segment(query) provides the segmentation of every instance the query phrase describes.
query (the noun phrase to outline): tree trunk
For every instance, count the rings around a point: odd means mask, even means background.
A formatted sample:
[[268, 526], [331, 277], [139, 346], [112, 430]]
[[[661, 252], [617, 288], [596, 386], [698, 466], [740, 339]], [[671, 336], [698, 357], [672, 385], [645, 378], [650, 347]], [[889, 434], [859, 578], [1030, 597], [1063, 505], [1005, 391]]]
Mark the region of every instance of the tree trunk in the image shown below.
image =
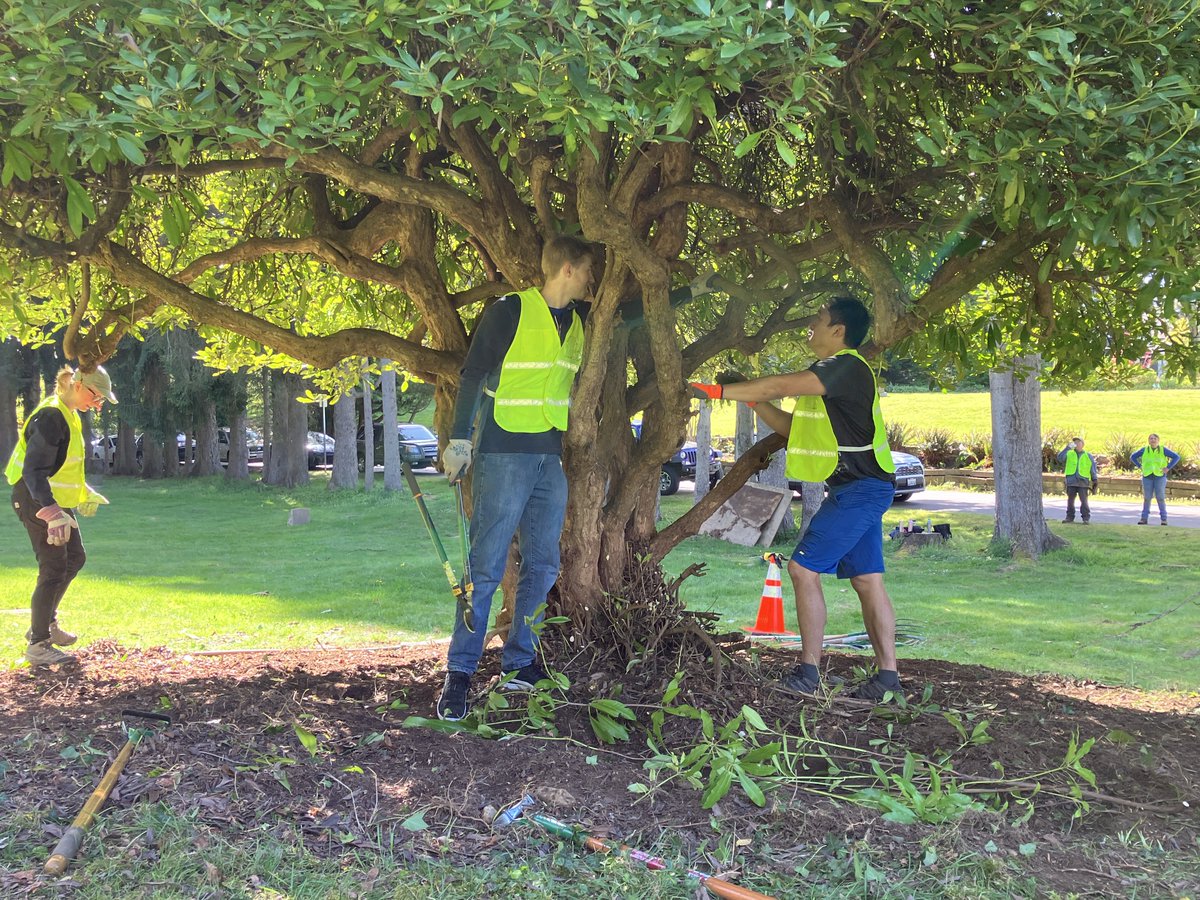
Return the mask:
[[[18, 423], [16, 409], [20, 376], [19, 364], [20, 360], [19, 347], [14, 339], [0, 340], [0, 464], [6, 464], [19, 439]], [[28, 408], [24, 414], [28, 415]]]
[[133, 426], [123, 419], [118, 418], [116, 455], [114, 461], [113, 474], [117, 475], [134, 476], [139, 474], [141, 466], [137, 457], [136, 436]]
[[801, 482], [801, 492], [802, 514], [798, 532], [798, 537], [803, 537], [807, 530], [811, 521], [824, 499], [824, 483]]
[[333, 405], [335, 442], [333, 468], [329, 484], [329, 490], [358, 489], [356, 425], [356, 416], [355, 397], [353, 392], [344, 393]]
[[[763, 484], [781, 488], [788, 491], [789, 497], [791, 493], [785, 470], [786, 464], [786, 451], [773, 454], [769, 465], [759, 478], [759, 482]], [[780, 522], [779, 531], [784, 532], [792, 532], [796, 527], [795, 519], [790, 507]], [[762, 436], [766, 437], [768, 432], [774, 434], [772, 430], [764, 426]]]
[[996, 521], [993, 539], [1009, 544], [1013, 555], [1038, 559], [1044, 552], [1066, 546], [1067, 542], [1050, 532], [1045, 521], [1043, 507], [1040, 408], [1040, 355], [1035, 354], [1015, 359], [1011, 368], [990, 371], [989, 376], [996, 501]]
[[375, 465], [374, 442], [374, 428], [372, 404], [372, 389], [370, 375], [363, 376], [362, 385], [363, 419], [364, 423], [364, 451], [363, 455], [364, 469], [364, 490], [370, 492], [374, 487], [374, 469]]
[[267, 474], [270, 470], [271, 448], [273, 432], [271, 390], [274, 380], [272, 371], [264, 370], [261, 378], [262, 390], [263, 428], [262, 434], [263, 444], [262, 479], [266, 484]]
[[289, 438], [289, 399], [285, 373], [272, 371], [270, 377], [270, 411], [271, 431], [270, 442], [263, 448], [268, 454], [264, 467], [263, 484], [282, 486], [287, 483], [288, 455], [286, 444]]
[[712, 402], [706, 400], [699, 403], [700, 408], [697, 420], [696, 437], [696, 472], [693, 505], [702, 501], [709, 491], [710, 487], [710, 462], [712, 439]]
[[736, 403], [735, 445], [735, 461], [743, 456], [755, 442], [755, 431], [756, 417], [752, 408], [744, 403]]
[[396, 373], [389, 359], [379, 359], [382, 372], [381, 381], [383, 452], [384, 473], [383, 484], [385, 490], [398, 491], [403, 487], [399, 452], [396, 380]]
[[[198, 476], [211, 476], [221, 472], [218, 438], [218, 431], [215, 400], [209, 397], [204, 399], [198, 412], [198, 425], [195, 432], [196, 437], [195, 458], [191, 474]], [[231, 431], [231, 443], [233, 435]]]
[[247, 418], [245, 408], [235, 408], [230, 417], [229, 436], [229, 449], [225, 475], [227, 480], [249, 480], [248, 457], [248, 450], [246, 440]]
[[[150, 479], [156, 479], [164, 477], [165, 473], [164, 443], [162, 439], [148, 433], [143, 436], [143, 455], [141, 471], [142, 477]], [[175, 451], [172, 446], [172, 459]]]
[[269, 463], [264, 471], [264, 483], [284, 487], [294, 487], [308, 482], [307, 455], [306, 447], [308, 426], [307, 411], [295, 398], [303, 391], [303, 382], [299, 375], [284, 373], [273, 373], [271, 414], [273, 433]]
[[163, 467], [162, 474], [166, 479], [180, 476], [180, 447], [176, 431], [168, 428], [161, 438]]
[[309, 476], [307, 450], [308, 418], [308, 407], [296, 399], [306, 390], [302, 377], [297, 374], [289, 374], [285, 377], [287, 418], [286, 444], [287, 460], [285, 486], [292, 487], [309, 483]]

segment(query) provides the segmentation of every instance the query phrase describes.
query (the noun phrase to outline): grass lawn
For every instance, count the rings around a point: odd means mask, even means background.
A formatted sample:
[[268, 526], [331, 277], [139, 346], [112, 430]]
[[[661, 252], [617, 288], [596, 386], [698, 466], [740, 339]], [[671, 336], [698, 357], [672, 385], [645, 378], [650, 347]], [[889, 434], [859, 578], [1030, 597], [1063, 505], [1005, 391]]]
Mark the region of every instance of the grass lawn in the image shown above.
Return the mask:
[[[1159, 433], [1167, 445], [1194, 445], [1200, 441], [1200, 390], [1175, 390], [1093, 391], [1064, 394], [1058, 391], [1043, 391], [1041, 418], [1043, 431], [1060, 428], [1078, 432], [1095, 448], [1102, 448], [1112, 434], [1121, 433], [1142, 438], [1152, 431]], [[884, 420], [922, 429], [942, 427], [958, 438], [971, 432], [991, 433], [990, 395], [986, 393], [893, 393], [881, 399]], [[717, 403], [713, 413], [713, 434], [731, 436], [735, 433], [734, 403]]]
[[[320, 475], [308, 487], [287, 491], [214, 479], [147, 482], [109, 478], [103, 489], [113, 503], [82, 525], [90, 560], [61, 607], [64, 625], [79, 632], [84, 642], [106, 637], [130, 646], [166, 645], [177, 650], [385, 643], [448, 636], [453, 601], [409, 493], [329, 493]], [[1188, 654], [1200, 649], [1200, 612], [1192, 569], [1185, 561], [1200, 558], [1200, 531], [1099, 525], [1070, 531], [1072, 546], [1033, 565], [997, 558], [989, 552], [990, 517], [953, 515], [954, 544], [907, 557], [888, 547], [888, 585], [901, 618], [922, 624], [928, 641], [903, 653], [1035, 673], [1045, 671], [1151, 688], [1200, 689], [1200, 671]], [[700, 536], [684, 543], [666, 561], [672, 572], [698, 560], [709, 563], [709, 575], [687, 581], [682, 591], [690, 607], [722, 612], [731, 627], [753, 623], [765, 571], [758, 552]], [[28, 598], [36, 572], [26, 535], [14, 515], [0, 517], [0, 659], [19, 660], [28, 623]], [[457, 543], [451, 494], [441, 476], [419, 475], [448, 547]], [[831, 632], [860, 628], [856, 599], [846, 584], [827, 580]], [[312, 525], [286, 527], [287, 510], [295, 505], [312, 508]], [[664, 500], [663, 511], [671, 519], [685, 510], [690, 494]], [[1178, 611], [1129, 632], [1129, 628], [1177, 605]], [[884, 519], [886, 529], [908, 515], [899, 508]], [[788, 622], [795, 626], [789, 590], [785, 588]]]

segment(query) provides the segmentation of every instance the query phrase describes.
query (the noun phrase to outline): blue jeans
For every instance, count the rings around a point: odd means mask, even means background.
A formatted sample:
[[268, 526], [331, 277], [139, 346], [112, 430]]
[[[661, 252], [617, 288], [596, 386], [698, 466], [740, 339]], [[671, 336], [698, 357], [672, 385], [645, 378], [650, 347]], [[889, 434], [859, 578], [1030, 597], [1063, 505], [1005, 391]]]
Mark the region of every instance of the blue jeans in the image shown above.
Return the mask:
[[560, 562], [560, 540], [567, 500], [567, 483], [558, 454], [512, 453], [482, 453], [475, 457], [472, 474], [474, 505], [470, 529], [475, 634], [467, 631], [459, 614], [456, 620], [448, 654], [448, 669], [473, 675], [481, 658], [493, 597], [505, 573], [509, 550], [514, 533], [518, 536], [521, 559], [512, 621], [501, 659], [502, 672], [515, 670], [536, 661], [538, 641], [526, 619], [540, 622], [541, 616], [532, 619], [558, 578]]
[[1142, 521], [1148, 519], [1152, 497], [1156, 500], [1161, 521], [1167, 521], [1167, 515], [1165, 501], [1166, 474], [1156, 476], [1152, 475], [1142, 477], [1142, 484], [1144, 500], [1141, 516]]

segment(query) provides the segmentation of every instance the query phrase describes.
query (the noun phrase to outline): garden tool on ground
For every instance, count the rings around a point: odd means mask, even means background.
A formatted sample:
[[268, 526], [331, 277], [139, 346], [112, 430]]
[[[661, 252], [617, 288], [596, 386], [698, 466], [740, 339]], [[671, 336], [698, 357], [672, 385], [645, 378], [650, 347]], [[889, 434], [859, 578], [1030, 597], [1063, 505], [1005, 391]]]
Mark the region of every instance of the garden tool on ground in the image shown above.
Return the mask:
[[[146, 735], [152, 733], [150, 729], [127, 728], [127, 740], [70, 826], [60, 839], [52, 854], [43, 867], [46, 874], [61, 876], [80, 849], [86, 829], [106, 800], [129, 759], [137, 743]], [[121, 710], [122, 719], [134, 718], [171, 723], [170, 717], [161, 713], [133, 710]]]
[[474, 611], [472, 601], [473, 585], [470, 567], [466, 519], [461, 480], [455, 483], [457, 498], [463, 575], [461, 580], [456, 577], [441, 539], [424, 500], [423, 492], [407, 460], [401, 460], [402, 470], [431, 539], [461, 613], [463, 623], [469, 632], [475, 633]]
[[[532, 821], [553, 835], [579, 843], [590, 850], [602, 853], [618, 853], [642, 863], [649, 869], [659, 871], [672, 871], [668, 863], [664, 860], [623, 844], [613, 845], [580, 829], [541, 813], [526, 813], [524, 817]], [[713, 895], [730, 900], [773, 900], [773, 898], [699, 871], [688, 869], [680, 874], [697, 881]]]

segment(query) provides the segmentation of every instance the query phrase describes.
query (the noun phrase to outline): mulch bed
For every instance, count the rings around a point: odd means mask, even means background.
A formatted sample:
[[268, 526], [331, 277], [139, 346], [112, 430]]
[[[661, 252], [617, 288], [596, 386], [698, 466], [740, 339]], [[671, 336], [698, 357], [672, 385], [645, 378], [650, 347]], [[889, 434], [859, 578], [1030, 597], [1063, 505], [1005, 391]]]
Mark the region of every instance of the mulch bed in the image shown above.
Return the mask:
[[[113, 808], [160, 800], [179, 810], [199, 809], [203, 824], [229, 830], [270, 822], [301, 830], [313, 850], [340, 857], [350, 846], [371, 851], [379, 827], [394, 828], [420, 809], [430, 829], [401, 833], [416, 852], [484, 864], [505, 836], [489, 830], [480, 809], [505, 806], [530, 791], [551, 814], [647, 846], [668, 833], [687, 850], [713, 835], [696, 791], [677, 782], [639, 799], [626, 786], [647, 780], [642, 736], [612, 748], [598, 748], [581, 707], [563, 711], [556, 726], [577, 743], [517, 735], [500, 742], [400, 726], [408, 715], [431, 716], [443, 673], [444, 644], [368, 652], [341, 651], [198, 657], [161, 649], [129, 650], [101, 641], [78, 653], [78, 664], [54, 670], [16, 670], [0, 674], [0, 756], [10, 764], [0, 783], [4, 813], [53, 808], [59, 821], [69, 822], [122, 742], [120, 710], [131, 708], [169, 712], [175, 724], [141, 743], [108, 804]], [[1031, 677], [933, 660], [905, 660], [904, 674], [910, 690], [933, 684], [932, 704], [989, 719], [990, 742], [955, 753], [955, 769], [979, 777], [996, 775], [991, 762], [1001, 761], [1009, 778], [1055, 767], [1073, 736], [1098, 739], [1086, 761], [1106, 799], [1092, 801], [1092, 812], [1072, 824], [1068, 802], [1039, 797], [1030, 821], [995, 834], [993, 816], [968, 817], [961, 825], [1015, 856], [1017, 844], [1037, 842], [1039, 852], [1021, 862], [1044, 890], [1121, 892], [1121, 873], [1128, 860], [1096, 861], [1099, 838], [1133, 826], [1168, 849], [1195, 848], [1200, 802], [1200, 695], [1155, 693], [1049, 676]], [[959, 746], [956, 732], [937, 709], [894, 722], [861, 708], [807, 705], [768, 688], [765, 677], [791, 666], [788, 654], [764, 652], [726, 669], [719, 686], [704, 672], [689, 678], [688, 702], [720, 710], [752, 705], [767, 720], [794, 725], [805, 708], [808, 726], [824, 739], [859, 747], [882, 739], [926, 757]], [[835, 834], [848, 840], [869, 833], [915, 847], [924, 826], [894, 826], [870, 810], [790, 792], [772, 792], [764, 809], [753, 806], [735, 788], [715, 812], [730, 829], [748, 833], [766, 823], [772, 827], [771, 859], [784, 866], [792, 853]], [[640, 684], [635, 673], [622, 682], [621, 699], [631, 705], [662, 699], [662, 683]], [[0, 872], [0, 894], [19, 893], [37, 885], [31, 870]], [[578, 677], [571, 696], [612, 695], [610, 679]], [[848, 676], [863, 657], [831, 653], [830, 671]], [[319, 741], [315, 757], [300, 744], [297, 723]], [[494, 675], [498, 656], [489, 650], [484, 667]]]

